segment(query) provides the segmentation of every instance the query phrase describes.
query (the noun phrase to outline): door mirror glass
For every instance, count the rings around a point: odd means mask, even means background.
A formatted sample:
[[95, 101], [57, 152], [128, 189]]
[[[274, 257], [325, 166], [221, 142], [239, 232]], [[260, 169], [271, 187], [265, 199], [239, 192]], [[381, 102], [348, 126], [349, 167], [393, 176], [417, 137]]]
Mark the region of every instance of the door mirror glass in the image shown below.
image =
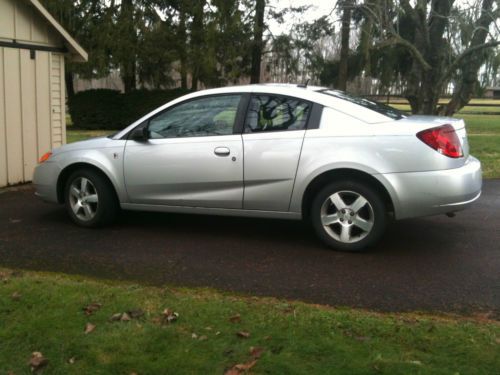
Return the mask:
[[149, 138], [149, 131], [147, 126], [143, 126], [145, 127], [140, 127], [133, 130], [129, 138], [138, 142], [144, 142], [148, 140]]

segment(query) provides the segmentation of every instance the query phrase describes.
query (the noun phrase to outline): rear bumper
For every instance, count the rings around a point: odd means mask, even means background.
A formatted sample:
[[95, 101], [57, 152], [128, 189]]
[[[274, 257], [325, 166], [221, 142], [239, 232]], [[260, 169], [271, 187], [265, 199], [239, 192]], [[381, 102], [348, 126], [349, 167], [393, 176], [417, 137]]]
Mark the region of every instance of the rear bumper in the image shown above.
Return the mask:
[[393, 190], [392, 195], [395, 208], [395, 219], [401, 219], [454, 212], [465, 209], [480, 197], [482, 184], [481, 162], [471, 155], [462, 167], [454, 169], [436, 171], [405, 173], [382, 174]]

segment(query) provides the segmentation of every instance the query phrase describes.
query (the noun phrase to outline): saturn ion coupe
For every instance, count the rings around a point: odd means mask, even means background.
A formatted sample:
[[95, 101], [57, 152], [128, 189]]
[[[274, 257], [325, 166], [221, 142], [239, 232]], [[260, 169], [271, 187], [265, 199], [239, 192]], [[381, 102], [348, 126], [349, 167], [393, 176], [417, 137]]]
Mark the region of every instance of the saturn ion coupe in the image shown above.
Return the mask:
[[112, 223], [120, 209], [284, 219], [300, 219], [311, 223], [319, 238], [331, 248], [348, 251], [359, 251], [377, 242], [383, 234], [389, 221], [439, 214], [449, 214], [466, 208], [480, 196], [482, 182], [480, 161], [470, 155], [464, 121], [456, 118], [406, 115], [388, 106], [327, 88], [286, 85], [248, 85], [198, 91], [169, 102], [114, 135], [65, 145], [42, 156], [34, 174], [37, 195], [47, 201], [64, 204], [71, 219], [80, 226], [94, 227]]

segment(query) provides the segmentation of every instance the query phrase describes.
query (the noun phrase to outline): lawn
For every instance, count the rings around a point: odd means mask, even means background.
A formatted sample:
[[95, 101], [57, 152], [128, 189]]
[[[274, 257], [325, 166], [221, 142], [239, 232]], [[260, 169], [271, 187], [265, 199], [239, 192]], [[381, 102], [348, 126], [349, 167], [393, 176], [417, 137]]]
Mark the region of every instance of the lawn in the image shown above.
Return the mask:
[[255, 374], [494, 374], [500, 367], [500, 323], [482, 318], [466, 318], [417, 314], [389, 314], [314, 305], [274, 299], [230, 295], [210, 290], [164, 287], [160, 288], [44, 273], [14, 272], [0, 268], [0, 373], [29, 373], [28, 362], [33, 352], [39, 352], [48, 362], [43, 374], [223, 374], [232, 368], [235, 375], [247, 367]]

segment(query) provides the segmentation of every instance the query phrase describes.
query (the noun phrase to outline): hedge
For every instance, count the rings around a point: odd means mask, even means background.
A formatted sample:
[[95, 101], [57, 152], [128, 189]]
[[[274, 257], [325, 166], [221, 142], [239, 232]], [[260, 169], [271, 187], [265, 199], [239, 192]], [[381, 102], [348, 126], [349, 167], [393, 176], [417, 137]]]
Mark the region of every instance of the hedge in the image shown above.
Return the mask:
[[119, 91], [106, 89], [97, 89], [80, 92], [74, 95], [68, 102], [69, 111], [75, 128], [97, 130], [97, 129], [108, 130], [119, 130], [124, 128], [154, 109], [178, 97], [188, 93], [188, 91], [180, 89], [164, 90], [139, 90], [124, 94], [120, 93]]

